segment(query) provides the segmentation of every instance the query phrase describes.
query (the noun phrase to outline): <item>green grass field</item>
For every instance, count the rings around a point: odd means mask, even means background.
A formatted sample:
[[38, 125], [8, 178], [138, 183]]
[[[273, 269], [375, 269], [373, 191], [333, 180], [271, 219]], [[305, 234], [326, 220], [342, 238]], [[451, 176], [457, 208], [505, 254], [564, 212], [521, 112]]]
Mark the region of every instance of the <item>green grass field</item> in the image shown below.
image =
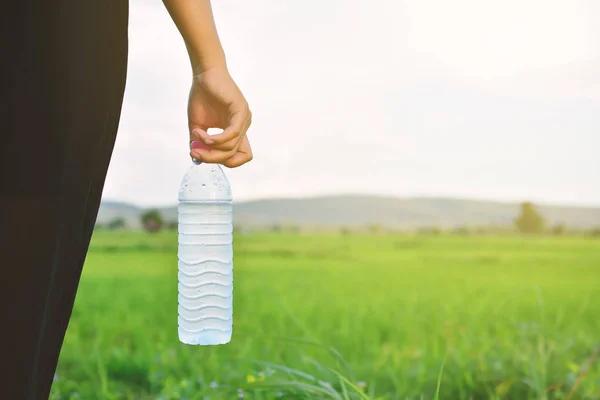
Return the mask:
[[594, 360], [600, 344], [600, 240], [571, 237], [348, 236], [276, 234], [237, 235], [235, 244], [234, 333], [231, 344], [215, 347], [184, 346], [177, 339], [177, 235], [171, 231], [158, 234], [98, 231], [93, 237], [51, 395], [55, 399], [344, 399], [600, 399], [600, 362]]

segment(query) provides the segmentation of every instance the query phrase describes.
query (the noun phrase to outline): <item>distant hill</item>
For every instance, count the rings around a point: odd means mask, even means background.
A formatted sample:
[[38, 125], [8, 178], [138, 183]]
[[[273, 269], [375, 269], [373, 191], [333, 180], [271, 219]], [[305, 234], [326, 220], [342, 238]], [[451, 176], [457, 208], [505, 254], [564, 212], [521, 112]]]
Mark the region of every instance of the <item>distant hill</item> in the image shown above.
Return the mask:
[[[291, 199], [268, 199], [236, 203], [234, 207], [234, 218], [237, 223], [244, 226], [267, 226], [277, 224], [293, 224], [303, 226], [338, 227], [356, 227], [368, 225], [377, 225], [396, 228], [443, 227], [501, 225], [509, 225], [518, 214], [519, 204], [512, 203], [444, 198], [402, 198], [356, 195], [341, 195]], [[583, 207], [540, 205], [539, 209], [551, 225], [561, 223], [573, 228], [591, 228], [600, 226], [600, 207]], [[104, 224], [119, 217], [124, 217], [127, 227], [140, 228], [140, 215], [145, 209], [129, 204], [110, 201], [104, 201], [101, 206], [97, 223]], [[173, 221], [177, 220], [177, 207], [159, 208], [166, 220]]]
[[97, 220], [97, 224], [104, 224], [119, 218], [124, 218], [128, 227], [141, 227], [140, 221], [140, 216], [144, 209], [130, 204], [112, 201], [102, 201], [99, 211], [99, 214]]

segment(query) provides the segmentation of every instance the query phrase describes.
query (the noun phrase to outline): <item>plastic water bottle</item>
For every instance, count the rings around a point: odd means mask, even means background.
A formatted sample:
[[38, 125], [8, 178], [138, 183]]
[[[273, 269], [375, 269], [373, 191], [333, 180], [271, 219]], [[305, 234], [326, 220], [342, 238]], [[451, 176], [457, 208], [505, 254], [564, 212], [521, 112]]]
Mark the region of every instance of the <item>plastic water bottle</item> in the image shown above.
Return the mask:
[[179, 191], [178, 218], [178, 338], [182, 343], [194, 345], [215, 345], [229, 343], [232, 333], [232, 286], [233, 280], [232, 215], [232, 197], [230, 185], [220, 165], [195, 162], [186, 172]]

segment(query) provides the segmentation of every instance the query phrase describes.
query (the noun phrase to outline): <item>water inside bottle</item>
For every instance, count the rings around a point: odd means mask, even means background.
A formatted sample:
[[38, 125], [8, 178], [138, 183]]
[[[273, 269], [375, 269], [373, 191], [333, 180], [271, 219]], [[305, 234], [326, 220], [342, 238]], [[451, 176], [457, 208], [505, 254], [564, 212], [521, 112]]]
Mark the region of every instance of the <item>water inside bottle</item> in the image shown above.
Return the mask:
[[178, 249], [178, 292], [178, 331], [180, 341], [186, 344], [199, 345], [215, 345], [229, 343], [232, 334], [233, 288], [232, 204], [229, 184], [220, 167], [201, 164], [189, 169], [181, 185], [178, 208], [179, 222]]

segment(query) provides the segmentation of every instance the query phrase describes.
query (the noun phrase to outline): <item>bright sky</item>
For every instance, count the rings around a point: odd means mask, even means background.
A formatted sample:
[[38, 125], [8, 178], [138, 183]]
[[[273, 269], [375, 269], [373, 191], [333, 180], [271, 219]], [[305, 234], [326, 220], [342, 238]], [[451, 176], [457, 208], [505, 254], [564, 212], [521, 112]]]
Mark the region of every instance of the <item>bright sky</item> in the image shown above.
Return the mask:
[[[376, 0], [314, 0], [292, 1], [270, 0], [219, 0], [212, 3], [232, 74], [250, 102], [254, 120], [249, 135], [256, 158], [241, 168], [226, 171], [232, 185], [235, 200], [343, 193], [356, 193], [404, 196], [445, 196], [514, 201], [527, 199], [540, 202], [600, 205], [600, 23], [600, 2], [595, 0], [505, 0], [501, 2], [476, 0]], [[161, 2], [132, 1], [130, 7], [130, 48], [128, 80], [118, 137], [104, 191], [104, 198], [149, 206], [175, 204], [178, 186], [189, 163], [186, 103], [191, 71], [182, 39]]]

